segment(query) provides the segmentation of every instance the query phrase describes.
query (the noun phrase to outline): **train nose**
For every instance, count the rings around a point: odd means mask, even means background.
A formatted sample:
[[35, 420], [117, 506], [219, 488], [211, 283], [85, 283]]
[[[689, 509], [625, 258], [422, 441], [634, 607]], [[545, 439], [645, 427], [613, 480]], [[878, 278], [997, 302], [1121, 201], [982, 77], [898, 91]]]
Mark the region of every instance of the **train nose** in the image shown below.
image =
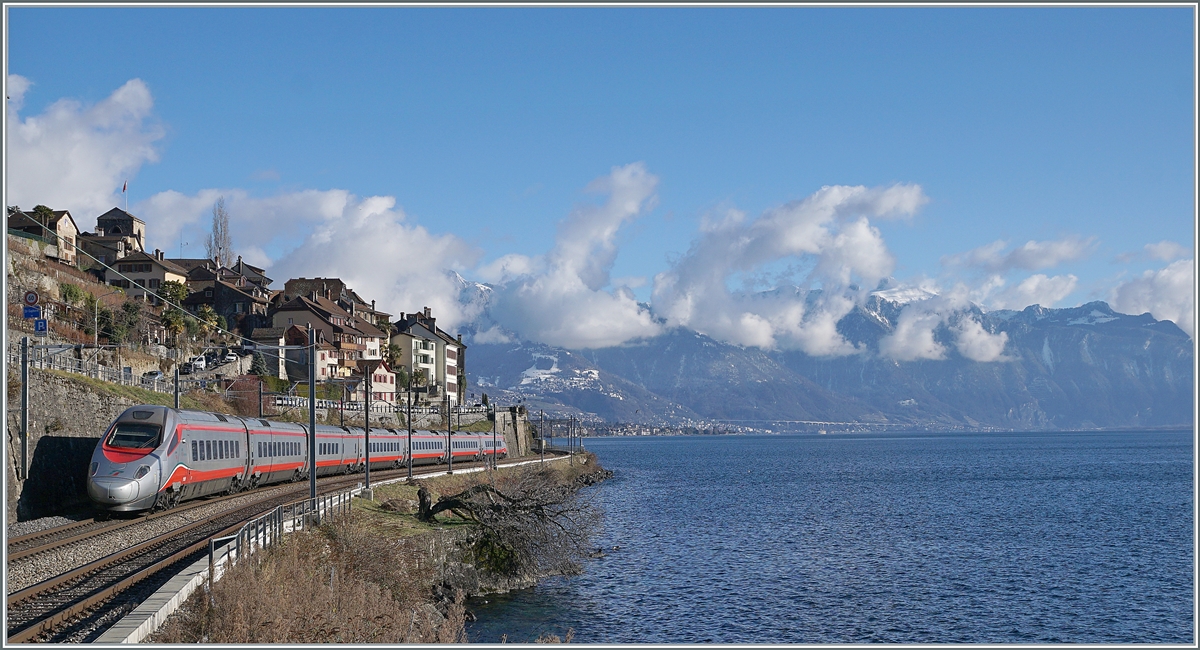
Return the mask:
[[89, 495], [92, 500], [102, 504], [122, 504], [135, 500], [139, 494], [138, 481], [114, 477], [93, 477], [88, 484]]

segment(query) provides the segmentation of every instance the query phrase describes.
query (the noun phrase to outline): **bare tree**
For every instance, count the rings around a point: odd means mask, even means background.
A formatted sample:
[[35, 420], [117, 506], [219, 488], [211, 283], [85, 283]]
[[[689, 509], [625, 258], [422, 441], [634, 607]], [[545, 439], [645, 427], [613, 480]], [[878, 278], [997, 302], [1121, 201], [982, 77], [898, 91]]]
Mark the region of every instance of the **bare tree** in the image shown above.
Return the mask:
[[213, 260], [220, 266], [228, 267], [232, 264], [234, 257], [231, 235], [229, 229], [229, 215], [225, 207], [224, 197], [220, 196], [214, 205], [212, 211], [212, 230], [205, 241], [205, 248], [207, 257]]
[[512, 475], [497, 476], [494, 484], [479, 484], [455, 495], [443, 497], [433, 504], [428, 490], [422, 485], [418, 492], [420, 521], [432, 522], [437, 513], [447, 511], [479, 525], [480, 531], [472, 549], [476, 565], [502, 575], [533, 575], [569, 574], [578, 572], [582, 559], [591, 553], [589, 541], [600, 521], [599, 511], [578, 491], [584, 482], [565, 483], [550, 469], [524, 469]]

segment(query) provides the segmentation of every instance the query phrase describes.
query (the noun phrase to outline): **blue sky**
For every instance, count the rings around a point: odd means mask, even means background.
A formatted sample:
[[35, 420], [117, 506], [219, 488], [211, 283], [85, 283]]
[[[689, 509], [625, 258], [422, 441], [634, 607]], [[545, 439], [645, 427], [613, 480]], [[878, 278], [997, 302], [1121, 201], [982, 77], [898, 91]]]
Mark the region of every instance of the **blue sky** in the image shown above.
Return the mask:
[[[786, 335], [785, 309], [754, 311], [746, 292], [789, 283], [842, 289], [834, 274], [810, 272], [842, 264], [852, 284], [890, 276], [894, 286], [922, 286], [943, 297], [959, 292], [986, 307], [1024, 307], [1023, 300], [1070, 307], [1097, 298], [1192, 326], [1192, 289], [1180, 280], [1194, 275], [1194, 37], [1192, 8], [315, 8], [46, 8], [8, 8], [8, 203], [68, 207], [87, 230], [101, 211], [121, 201], [120, 181], [130, 178], [130, 210], [148, 220], [151, 245], [197, 257], [214, 195], [231, 197], [235, 242], [252, 260], [291, 275], [347, 274], [402, 312], [430, 302], [463, 323], [479, 315], [438, 296], [446, 289], [424, 272], [454, 269], [469, 279], [493, 282], [505, 314], [562, 304], [629, 316], [595, 326], [618, 334], [495, 319], [509, 333], [581, 348], [653, 332], [653, 320], [622, 297], [651, 304], [654, 316], [747, 344], [800, 347], [816, 354], [837, 350], [798, 330]], [[723, 288], [680, 275], [680, 267], [700, 254], [707, 229], [739, 210], [741, 225], [721, 236], [744, 236], [765, 213], [837, 185], [885, 188], [919, 186], [920, 199], [888, 218], [873, 213], [869, 222], [893, 263], [856, 265], [829, 246], [857, 217], [840, 212], [823, 226], [827, 244], [779, 251], [724, 269]], [[76, 162], [15, 167], [26, 150], [12, 144], [14, 125], [23, 125], [26, 149], [71, 139], [38, 141], [51, 127], [129, 143], [129, 150], [85, 166], [97, 188], [79, 192], [53, 170]], [[368, 231], [393, 245], [368, 250], [369, 268], [348, 263], [354, 246], [322, 248], [319, 242], [357, 231], [332, 225], [367, 205], [391, 227]], [[575, 250], [564, 233], [582, 220], [608, 226], [582, 230], [605, 263], [580, 294], [580, 268], [555, 266], [555, 251]], [[637, 205], [631, 212], [606, 211], [624, 181]], [[107, 100], [123, 115], [117, 128], [96, 115]], [[345, 209], [308, 214], [304, 205], [337, 199]], [[727, 315], [724, 326], [697, 313], [695, 304]], [[533, 304], [515, 298], [557, 286]], [[926, 309], [939, 313], [959, 307], [957, 299]], [[505, 275], [495, 263], [506, 255], [515, 263]], [[764, 336], [739, 336], [758, 322]], [[584, 191], [594, 182], [609, 183], [606, 192]]]

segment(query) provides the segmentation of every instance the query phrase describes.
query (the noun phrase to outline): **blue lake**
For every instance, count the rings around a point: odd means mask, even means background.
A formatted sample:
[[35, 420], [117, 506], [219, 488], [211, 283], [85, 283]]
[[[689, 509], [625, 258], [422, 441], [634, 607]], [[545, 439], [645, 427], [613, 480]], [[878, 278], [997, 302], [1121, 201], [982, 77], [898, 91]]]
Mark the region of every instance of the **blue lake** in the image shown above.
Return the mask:
[[474, 599], [468, 605], [479, 619], [467, 627], [473, 642], [529, 642], [544, 632], [575, 632], [575, 641], [587, 643], [1140, 643], [1193, 643], [1193, 433], [1187, 432], [1038, 433], [982, 434], [832, 434], [828, 435], [599, 438], [584, 442], [616, 476], [589, 491], [605, 514], [604, 530], [595, 543], [608, 554], [588, 561], [583, 575], [553, 579], [511, 594]]

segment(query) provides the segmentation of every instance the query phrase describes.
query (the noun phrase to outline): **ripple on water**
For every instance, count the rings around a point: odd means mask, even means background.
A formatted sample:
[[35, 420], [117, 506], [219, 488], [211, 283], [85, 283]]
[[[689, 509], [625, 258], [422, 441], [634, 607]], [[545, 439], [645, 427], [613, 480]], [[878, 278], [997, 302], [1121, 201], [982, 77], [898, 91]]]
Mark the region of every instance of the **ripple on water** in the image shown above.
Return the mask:
[[1192, 643], [1192, 433], [1187, 433], [939, 434], [596, 439], [588, 445], [617, 476], [593, 489], [606, 512], [605, 531], [596, 545], [621, 548], [588, 563], [584, 575], [548, 580], [536, 587], [472, 604], [479, 619], [467, 628], [472, 641], [530, 641], [546, 630], [561, 635], [573, 627], [578, 642], [979, 643]]

